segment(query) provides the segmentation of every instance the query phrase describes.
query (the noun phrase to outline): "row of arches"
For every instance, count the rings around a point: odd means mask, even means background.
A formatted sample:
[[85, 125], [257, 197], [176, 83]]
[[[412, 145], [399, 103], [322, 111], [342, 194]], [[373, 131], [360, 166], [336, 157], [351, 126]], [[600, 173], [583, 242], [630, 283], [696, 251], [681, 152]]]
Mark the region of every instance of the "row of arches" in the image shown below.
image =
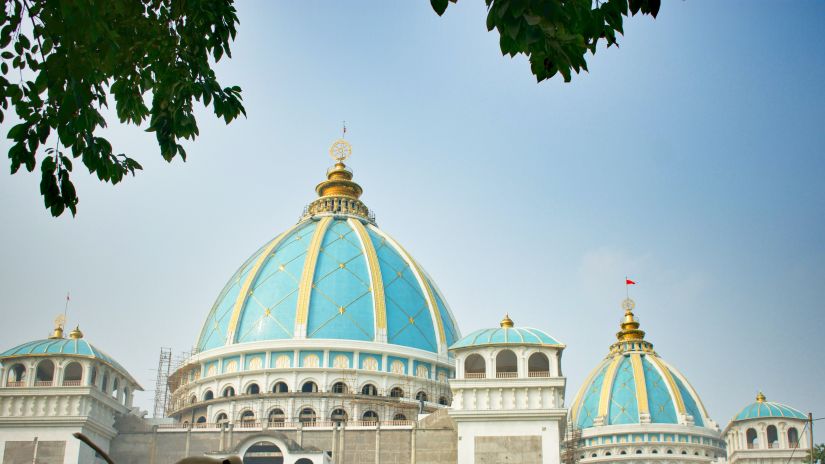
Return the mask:
[[[683, 449], [679, 450], [675, 450], [671, 448], [665, 448], [661, 454], [672, 455], [687, 455], [692, 454], [687, 450]], [[609, 457], [614, 455], [614, 451], [607, 450], [600, 453], [596, 452], [591, 452], [589, 458], [596, 458], [600, 456], [605, 457]], [[655, 455], [660, 454], [660, 450], [658, 448], [654, 448], [649, 451], [649, 453]], [[638, 448], [633, 451], [634, 454], [639, 455], [645, 454], [643, 450]], [[629, 455], [628, 450], [621, 450], [616, 453], [616, 455]], [[693, 456], [700, 456], [700, 452], [695, 450], [692, 453]], [[578, 457], [581, 459], [585, 459], [586, 455], [584, 453]], [[708, 457], [711, 455], [706, 451], [703, 456]], [[714, 458], [717, 458], [714, 453]]]
[[[776, 426], [772, 425], [768, 425], [766, 429], [766, 446], [762, 446], [760, 443], [759, 435], [754, 428], [748, 428], [746, 431], [746, 445], [748, 449], [767, 448], [780, 448], [779, 435]], [[786, 431], [788, 447], [791, 448], [796, 448], [799, 444], [799, 432], [795, 427], [791, 427]]]
[[[513, 378], [517, 376], [518, 372], [518, 360], [516, 355], [512, 350], [504, 349], [497, 353], [492, 371], [496, 378]], [[528, 357], [527, 370], [528, 377], [550, 377], [550, 360], [546, 354], [537, 351]], [[485, 378], [487, 374], [487, 361], [479, 354], [475, 353], [468, 356], [464, 361], [464, 374], [465, 378]]]
[[[331, 385], [328, 392], [335, 394], [358, 394], [368, 396], [379, 396], [379, 391], [376, 385], [372, 383], [365, 383], [357, 392], [351, 392], [349, 386], [344, 382], [338, 381]], [[302, 393], [316, 393], [320, 392], [318, 384], [310, 380], [303, 383], [298, 391]], [[281, 381], [274, 383], [269, 393], [289, 393], [289, 387], [285, 382]], [[262, 393], [260, 386], [253, 382], [246, 386], [243, 394], [250, 395], [257, 395]], [[407, 398], [405, 390], [397, 386], [390, 389], [387, 396], [394, 398]], [[235, 387], [230, 385], [223, 388], [220, 392], [220, 396], [225, 398], [237, 396]], [[431, 399], [425, 390], [419, 390], [414, 397], [417, 401], [422, 401], [429, 402]], [[209, 401], [215, 399], [215, 394], [211, 389], [205, 391], [202, 396], [202, 401]], [[440, 396], [436, 401], [442, 405], [448, 405], [450, 400], [445, 396]], [[189, 404], [194, 404], [198, 402], [197, 396], [193, 395], [189, 399]]]
[[43, 359], [30, 369], [34, 371], [34, 378], [29, 382], [29, 370], [24, 363], [16, 363], [10, 366], [7, 372], [5, 382], [6, 387], [24, 387], [28, 386], [41, 387], [52, 387], [56, 386], [73, 387], [88, 385], [98, 387], [103, 393], [111, 396], [115, 399], [122, 401], [124, 405], [128, 405], [131, 393], [127, 385], [116, 376], [105, 369], [99, 369], [98, 366], [92, 365], [85, 369], [81, 363], [76, 361], [69, 362], [59, 370], [52, 359]]
[[[315, 424], [319, 419], [318, 415], [314, 409], [310, 407], [303, 407], [293, 421], [303, 424]], [[288, 422], [285, 411], [280, 408], [273, 408], [267, 415], [267, 421], [270, 426], [278, 426]], [[336, 408], [331, 411], [327, 420], [334, 423], [346, 422], [350, 420], [349, 413], [343, 408]], [[258, 419], [255, 415], [254, 411], [247, 409], [238, 414], [237, 422], [241, 424], [250, 424], [257, 423]], [[378, 412], [371, 410], [367, 410], [363, 412], [358, 420], [365, 422], [378, 422], [380, 419]], [[226, 412], [221, 412], [215, 415], [214, 423], [219, 424], [229, 423], [229, 418]], [[408, 420], [407, 416], [402, 413], [395, 413], [392, 420], [397, 421], [404, 421]], [[201, 416], [196, 419], [196, 424], [208, 423], [206, 416]]]

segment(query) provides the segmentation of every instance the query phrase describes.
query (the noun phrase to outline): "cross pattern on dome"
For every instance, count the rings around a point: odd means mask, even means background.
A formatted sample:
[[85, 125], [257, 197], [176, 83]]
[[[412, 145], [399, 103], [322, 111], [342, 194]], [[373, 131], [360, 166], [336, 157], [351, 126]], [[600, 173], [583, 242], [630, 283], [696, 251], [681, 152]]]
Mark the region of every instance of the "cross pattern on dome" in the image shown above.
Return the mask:
[[[406, 316], [406, 322], [393, 333], [388, 333], [388, 342], [393, 343], [404, 331], [414, 328], [432, 350], [438, 349], [430, 338], [419, 326], [416, 322], [421, 316], [430, 318], [429, 306], [425, 297], [422, 293], [417, 281], [408, 262], [403, 259], [403, 265], [399, 266], [385, 258], [384, 250], [395, 252], [387, 243], [385, 238], [381, 236], [379, 244], [375, 247], [380, 262], [384, 279], [385, 300], [388, 307], [388, 315], [392, 313], [389, 307], [396, 309]], [[405, 285], [407, 291], [411, 291], [419, 296], [420, 306], [411, 308], [401, 304], [394, 298], [392, 289], [394, 285]], [[389, 269], [391, 273], [388, 280], [386, 274]]]
[[593, 421], [597, 417], [602, 386], [606, 371], [610, 362], [605, 362], [600, 368], [599, 374], [594, 378], [585, 394], [584, 392], [582, 406], [577, 420], [580, 427], [588, 427], [593, 425]]
[[434, 297], [441, 315], [442, 324], [444, 327], [446, 332], [447, 344], [449, 346], [456, 342], [459, 338], [454, 321], [440, 294], [432, 283], [427, 279], [433, 291]]
[[243, 283], [258, 257], [263, 251], [264, 247], [262, 247], [247, 260], [236, 272], [224, 288], [212, 308], [205, 324], [203, 332], [199, 340], [198, 348], [202, 350], [216, 347], [224, 344], [227, 336], [226, 332], [235, 302]]
[[[258, 340], [272, 337], [274, 335], [263, 333], [271, 329], [276, 329], [283, 338], [291, 338], [293, 331], [291, 319], [295, 315], [285, 314], [294, 310], [295, 297], [297, 294], [300, 280], [300, 276], [315, 227], [307, 227], [294, 232], [292, 236], [273, 250], [262, 265], [259, 273], [249, 291], [246, 305], [239, 327], [237, 340], [241, 342]], [[257, 295], [257, 291], [266, 292], [268, 306]], [[290, 289], [282, 294], [272, 291], [272, 287]], [[272, 297], [277, 300], [272, 302]]]
[[[348, 265], [360, 259], [366, 264], [360, 243], [355, 235], [355, 231], [344, 220], [336, 220], [327, 230], [323, 246], [319, 250], [319, 256], [310, 299], [310, 317], [318, 316], [323, 307], [316, 302], [316, 295], [320, 296], [332, 305], [335, 311], [327, 311], [326, 318], [313, 326], [313, 330], [307, 334], [308, 338], [319, 334], [322, 330], [338, 318], [345, 318], [359, 331], [367, 338], [373, 338], [371, 331], [364, 328], [348, 310], [352, 305], [371, 294], [371, 288], [369, 282], [350, 269]], [[339, 301], [329, 294], [338, 292], [324, 291], [325, 282], [331, 281], [341, 276], [343, 272], [348, 278], [353, 278], [363, 286], [363, 291], [351, 297], [349, 301]], [[334, 267], [331, 263], [338, 263]], [[329, 284], [334, 287], [335, 282]], [[332, 240], [326, 241], [332, 236]]]
[[676, 413], [670, 394], [664, 381], [656, 368], [643, 356], [642, 361], [651, 418], [651, 422], [656, 423], [677, 423]]
[[609, 410], [610, 424], [625, 424], [638, 422], [638, 410], [636, 402], [636, 387], [630, 358], [625, 357], [622, 360], [616, 374], [611, 394], [611, 404]]

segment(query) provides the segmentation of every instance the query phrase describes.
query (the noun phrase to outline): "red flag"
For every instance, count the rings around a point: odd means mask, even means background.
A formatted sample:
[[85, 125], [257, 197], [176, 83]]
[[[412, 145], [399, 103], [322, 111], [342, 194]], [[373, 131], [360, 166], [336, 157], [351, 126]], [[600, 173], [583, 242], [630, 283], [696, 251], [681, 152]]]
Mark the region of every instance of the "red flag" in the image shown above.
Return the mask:
[[636, 283], [636, 282], [629, 279], [626, 279], [626, 285], [635, 285]]

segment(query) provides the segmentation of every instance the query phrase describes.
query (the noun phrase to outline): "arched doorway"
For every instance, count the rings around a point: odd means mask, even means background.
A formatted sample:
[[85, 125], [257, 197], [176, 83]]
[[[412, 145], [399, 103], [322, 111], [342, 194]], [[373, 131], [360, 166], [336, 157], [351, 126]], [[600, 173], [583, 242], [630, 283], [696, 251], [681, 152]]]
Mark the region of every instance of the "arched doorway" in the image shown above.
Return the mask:
[[271, 442], [267, 441], [260, 441], [250, 446], [244, 454], [243, 459], [243, 464], [284, 464], [283, 454], [278, 446]]

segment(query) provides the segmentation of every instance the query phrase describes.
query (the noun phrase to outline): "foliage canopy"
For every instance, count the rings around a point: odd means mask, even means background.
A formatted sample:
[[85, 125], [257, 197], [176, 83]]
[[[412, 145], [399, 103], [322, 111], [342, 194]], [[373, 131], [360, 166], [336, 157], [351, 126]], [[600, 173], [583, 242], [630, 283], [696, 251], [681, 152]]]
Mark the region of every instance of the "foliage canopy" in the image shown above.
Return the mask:
[[230, 54], [229, 42], [235, 37], [238, 18], [231, 0], [138, 0], [124, 1], [68, 0], [7, 0], [0, 15], [0, 72], [0, 123], [12, 108], [21, 122], [11, 127], [7, 136], [13, 142], [8, 153], [13, 174], [23, 166], [31, 173], [38, 163], [37, 152], [42, 146], [46, 156], [39, 160], [41, 175], [40, 190], [47, 208], [57, 217], [67, 209], [74, 215], [79, 201], [70, 177], [76, 158], [101, 180], [115, 184], [142, 167], [125, 153], [115, 153], [110, 142], [98, 134], [107, 124], [100, 110], [109, 106], [107, 94], [113, 97], [119, 122], [139, 125], [148, 119], [148, 131], [154, 132], [162, 155], [168, 162], [178, 156], [185, 160], [186, 152], [178, 141], [197, 137], [198, 128], [193, 112], [193, 101], [201, 102], [228, 123], [245, 112], [241, 102], [241, 90], [238, 86], [224, 87], [218, 83], [211, 64]]
[[[525, 0], [485, 0], [488, 10], [486, 25], [489, 31], [495, 29], [499, 32], [501, 53], [512, 57], [521, 53], [528, 56], [532, 72], [539, 82], [561, 73], [566, 83], [570, 81], [572, 72], [588, 71], [585, 56], [588, 52], [595, 54], [599, 41], [604, 40], [607, 46], [618, 46], [617, 33], [623, 34], [623, 17], [640, 13], [657, 17], [661, 0]], [[431, 5], [437, 14], [443, 15], [450, 3], [458, 0], [431, 0]]]

